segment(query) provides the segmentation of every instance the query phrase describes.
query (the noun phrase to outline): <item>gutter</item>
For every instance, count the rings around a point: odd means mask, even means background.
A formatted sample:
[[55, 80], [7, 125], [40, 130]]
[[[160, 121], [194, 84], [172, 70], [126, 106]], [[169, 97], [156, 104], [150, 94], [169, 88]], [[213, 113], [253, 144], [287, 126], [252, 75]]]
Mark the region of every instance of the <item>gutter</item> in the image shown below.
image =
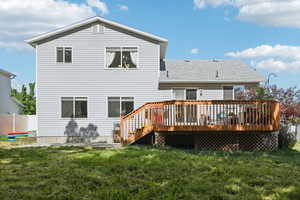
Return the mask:
[[263, 80], [251, 80], [247, 81], [246, 79], [246, 81], [242, 80], [236, 81], [238, 80], [208, 80], [204, 81], [198, 80], [160, 80], [159, 82], [160, 84], [175, 83], [257, 83], [265, 81]]

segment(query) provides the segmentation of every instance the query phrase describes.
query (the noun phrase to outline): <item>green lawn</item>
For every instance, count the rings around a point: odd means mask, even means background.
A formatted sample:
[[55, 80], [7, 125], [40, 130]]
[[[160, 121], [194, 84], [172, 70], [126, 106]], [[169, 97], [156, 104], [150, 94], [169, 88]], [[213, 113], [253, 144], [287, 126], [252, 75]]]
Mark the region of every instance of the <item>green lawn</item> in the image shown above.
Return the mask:
[[[135, 146], [122, 149], [107, 150], [68, 147], [34, 148], [14, 148], [8, 149], [0, 148], [0, 199], [10, 199], [14, 200], [31, 199], [109, 199], [115, 200], [122, 199], [143, 199], [147, 200], [156, 199], [176, 199], [199, 200], [203, 199], [222, 200], [232, 199], [239, 200], [257, 200], [262, 199], [271, 200], [275, 199], [282, 200], [300, 200], [300, 152], [293, 150], [283, 150], [271, 153], [265, 152], [248, 153], [244, 152], [197, 152], [169, 149], [158, 149], [147, 147], [139, 147]], [[296, 148], [300, 149], [298, 144]]]
[[12, 148], [22, 145], [26, 145], [36, 143], [33, 141], [29, 140], [25, 140], [9, 141], [3, 141], [7, 139], [3, 137], [2, 139], [0, 136], [0, 148]]

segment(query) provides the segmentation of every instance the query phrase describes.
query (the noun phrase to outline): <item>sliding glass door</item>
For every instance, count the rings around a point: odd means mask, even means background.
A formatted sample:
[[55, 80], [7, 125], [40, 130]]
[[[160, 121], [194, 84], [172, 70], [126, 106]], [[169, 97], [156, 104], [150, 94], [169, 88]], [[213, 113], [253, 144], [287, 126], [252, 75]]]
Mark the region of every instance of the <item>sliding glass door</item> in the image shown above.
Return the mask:
[[[181, 123], [186, 122], [190, 123], [197, 122], [197, 105], [179, 104], [174, 107], [176, 115], [176, 122], [180, 124]], [[175, 88], [177, 89], [173, 89], [173, 98], [176, 100], [188, 100], [192, 101], [193, 100], [197, 100], [197, 89], [193, 88], [186, 88], [188, 89], [182, 88]]]

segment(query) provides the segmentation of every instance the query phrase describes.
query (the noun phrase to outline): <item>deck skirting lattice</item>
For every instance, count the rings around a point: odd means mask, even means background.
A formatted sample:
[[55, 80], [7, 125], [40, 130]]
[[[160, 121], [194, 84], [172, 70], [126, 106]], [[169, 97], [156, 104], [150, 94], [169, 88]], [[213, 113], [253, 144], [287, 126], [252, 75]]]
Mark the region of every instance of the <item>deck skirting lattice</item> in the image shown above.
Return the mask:
[[155, 132], [154, 134], [155, 140], [155, 145], [163, 147], [163, 145], [164, 147], [166, 143], [166, 139], [165, 135], [164, 135], [160, 133]]
[[241, 134], [231, 133], [227, 133], [219, 132], [221, 133], [195, 134], [194, 137], [194, 141], [195, 149], [200, 150], [231, 150], [252, 151], [272, 151], [278, 149], [278, 133], [274, 132], [249, 133]]

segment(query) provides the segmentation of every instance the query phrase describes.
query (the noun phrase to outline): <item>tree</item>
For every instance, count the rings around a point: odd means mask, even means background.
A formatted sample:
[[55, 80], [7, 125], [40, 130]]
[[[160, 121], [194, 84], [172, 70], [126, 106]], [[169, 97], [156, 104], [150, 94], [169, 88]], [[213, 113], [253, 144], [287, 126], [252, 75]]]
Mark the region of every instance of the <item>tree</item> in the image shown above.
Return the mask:
[[281, 118], [284, 123], [286, 123], [290, 122], [295, 123], [300, 121], [300, 89], [297, 89], [297, 87], [291, 87], [286, 89], [280, 88], [279, 89], [276, 85], [272, 85], [270, 86], [268, 85], [264, 87], [258, 87], [239, 94], [239, 98], [241, 99], [248, 100], [276, 100], [280, 102], [281, 104]]
[[252, 88], [245, 91], [243, 90], [239, 90], [235, 92], [235, 98], [238, 100], [274, 100], [274, 96], [268, 92], [268, 89], [263, 87], [255, 87], [257, 88]]
[[29, 83], [29, 93], [27, 93], [27, 89], [25, 85], [22, 85], [22, 88], [20, 92], [16, 89], [12, 89], [11, 93], [11, 97], [12, 96], [19, 100], [24, 106], [22, 111], [22, 115], [23, 114], [33, 115], [36, 114], [36, 106], [35, 89], [35, 83]]

